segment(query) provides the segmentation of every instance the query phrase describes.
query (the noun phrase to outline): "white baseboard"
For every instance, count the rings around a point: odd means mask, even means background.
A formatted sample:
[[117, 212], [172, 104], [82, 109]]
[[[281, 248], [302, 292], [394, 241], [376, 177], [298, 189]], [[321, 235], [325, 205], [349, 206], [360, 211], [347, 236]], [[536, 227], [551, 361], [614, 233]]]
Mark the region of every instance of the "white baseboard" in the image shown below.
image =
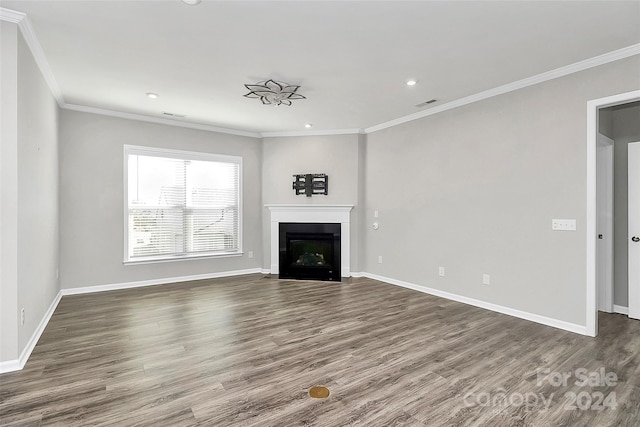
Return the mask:
[[167, 284], [172, 283], [198, 280], [218, 278], [260, 273], [263, 271], [259, 268], [211, 273], [205, 274], [164, 278], [147, 280], [143, 281], [127, 282], [111, 284], [62, 289], [62, 295], [73, 295], [106, 291], [126, 289], [141, 287]]
[[62, 292], [59, 291], [31, 337], [29, 341], [23, 350], [19, 358], [20, 359], [0, 362], [0, 374], [21, 370], [22, 370], [46, 327], [62, 297]]
[[[250, 269], [185, 276], [103, 285], [63, 289], [59, 292], [44, 316], [22, 353], [19, 359], [0, 362], [0, 374], [23, 369], [26, 363], [55, 310], [62, 296], [132, 288], [159, 285], [187, 281], [228, 277], [250, 274], [270, 274], [269, 270], [256, 268]], [[575, 324], [506, 307], [411, 283], [365, 272], [352, 272], [351, 277], [365, 277], [451, 300], [497, 312], [549, 326], [584, 335], [588, 335], [585, 326]], [[622, 314], [628, 314], [628, 308], [614, 305], [614, 312]]]
[[363, 272], [361, 277], [366, 277], [394, 285], [403, 287], [447, 299], [463, 303], [508, 315], [575, 333], [583, 335], [588, 335], [586, 326], [571, 323], [527, 312], [471, 298], [403, 281], [381, 276], [374, 274]]
[[613, 308], [613, 312], [616, 313], [626, 315], [628, 315], [628, 307], [617, 305], [614, 304]]
[[24, 367], [20, 365], [19, 359], [13, 359], [15, 360], [10, 360], [2, 362], [0, 362], [0, 374], [17, 371], [22, 369]]
[[221, 272], [198, 275], [184, 276], [113, 284], [63, 289], [59, 291], [55, 299], [43, 317], [39, 325], [21, 354], [19, 359], [0, 362], [0, 374], [15, 371], [22, 370], [31, 354], [54, 312], [62, 296], [90, 293], [157, 285], [188, 281], [218, 278], [260, 273], [263, 271], [259, 268]]

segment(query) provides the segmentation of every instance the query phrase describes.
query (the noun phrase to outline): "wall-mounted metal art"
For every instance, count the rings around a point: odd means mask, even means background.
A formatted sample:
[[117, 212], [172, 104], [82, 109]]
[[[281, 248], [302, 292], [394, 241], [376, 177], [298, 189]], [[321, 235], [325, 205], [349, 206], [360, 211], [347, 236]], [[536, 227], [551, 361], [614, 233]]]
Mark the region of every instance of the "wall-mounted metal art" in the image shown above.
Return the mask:
[[298, 196], [302, 194], [310, 197], [313, 195], [328, 195], [328, 175], [324, 174], [294, 174], [293, 188]]

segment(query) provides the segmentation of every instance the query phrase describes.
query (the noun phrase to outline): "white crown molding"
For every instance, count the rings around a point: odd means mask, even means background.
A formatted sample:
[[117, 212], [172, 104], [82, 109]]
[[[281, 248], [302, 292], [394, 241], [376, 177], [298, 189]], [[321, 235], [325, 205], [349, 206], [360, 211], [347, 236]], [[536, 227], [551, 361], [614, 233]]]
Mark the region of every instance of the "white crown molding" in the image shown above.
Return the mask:
[[398, 118], [393, 120], [369, 127], [364, 130], [367, 134], [422, 118], [493, 97], [571, 74], [640, 54], [640, 43], [620, 49], [549, 71], [488, 90], [472, 95], [420, 112]]
[[640, 43], [629, 46], [546, 72], [478, 93], [426, 110], [366, 128], [326, 130], [300, 131], [265, 132], [257, 133], [178, 121], [135, 114], [69, 104], [62, 105], [62, 108], [137, 120], [196, 129], [259, 138], [288, 137], [321, 136], [359, 134], [367, 134], [443, 112], [449, 110], [510, 92], [514, 91], [588, 69], [640, 54]]
[[316, 136], [341, 135], [360, 134], [364, 134], [364, 129], [337, 129], [335, 130], [325, 130], [303, 131], [293, 131], [271, 132], [261, 132], [260, 135], [262, 138], [283, 137], [293, 137]]
[[22, 20], [26, 18], [26, 14], [13, 10], [0, 7], [0, 20], [17, 24], [19, 24]]
[[65, 103], [63, 96], [29, 20], [27, 14], [0, 7], [0, 20], [17, 23], [53, 95], [61, 108], [155, 123], [257, 138], [311, 136], [320, 136], [354, 134], [367, 134], [436, 114], [523, 88], [581, 71], [640, 54], [640, 43], [629, 46], [530, 77], [462, 98], [430, 109], [405, 116], [362, 129], [344, 129], [330, 130], [267, 132], [251, 132], [159, 118], [137, 114], [120, 112]]
[[98, 108], [72, 104], [65, 104], [61, 106], [64, 109], [95, 114], [153, 123], [192, 129], [201, 130], [247, 137], [257, 138], [261, 137], [259, 133], [250, 132], [213, 126], [180, 121], [158, 117], [153, 117], [140, 114], [130, 113]]
[[30, 21], [26, 14], [16, 11], [4, 8], [0, 8], [0, 20], [15, 23], [17, 24], [31, 52], [33, 57], [58, 105], [62, 107], [65, 102], [61, 91], [49, 64], [39, 41], [36, 36]]

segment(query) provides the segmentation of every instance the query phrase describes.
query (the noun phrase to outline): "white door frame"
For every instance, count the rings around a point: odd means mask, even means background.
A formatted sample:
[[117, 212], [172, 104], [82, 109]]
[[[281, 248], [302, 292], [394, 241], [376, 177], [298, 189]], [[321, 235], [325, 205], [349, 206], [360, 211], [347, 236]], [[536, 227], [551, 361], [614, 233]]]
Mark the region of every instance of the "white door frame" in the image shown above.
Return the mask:
[[596, 251], [597, 228], [596, 185], [596, 145], [598, 129], [598, 110], [605, 107], [632, 102], [640, 100], [640, 89], [629, 92], [588, 101], [587, 106], [587, 133], [586, 156], [586, 254], [586, 335], [597, 337], [598, 330], [597, 315], [598, 315], [597, 304], [596, 269], [597, 256]]
[[[628, 163], [629, 169], [628, 180], [629, 201], [628, 214], [628, 281], [628, 317], [636, 319], [640, 319], [640, 277], [638, 273], [638, 265], [634, 267], [631, 261], [633, 259], [638, 263], [638, 246], [640, 243], [632, 241], [632, 237], [636, 237], [640, 236], [640, 228], [637, 217], [640, 217], [640, 207], [637, 199], [640, 188], [638, 184], [638, 180], [640, 172], [640, 142], [631, 142], [629, 145], [629, 152]], [[631, 198], [631, 194], [634, 194], [634, 199]], [[635, 151], [635, 156], [630, 154]], [[630, 173], [633, 169], [634, 174]], [[635, 221], [631, 220], [635, 217]]]
[[614, 285], [613, 264], [614, 239], [613, 230], [613, 161], [614, 157], [613, 150], [614, 141], [598, 132], [596, 141], [597, 145], [596, 158], [597, 162], [596, 179], [597, 190], [596, 194], [597, 212], [597, 231], [598, 237], [596, 245], [597, 255], [596, 271], [597, 277], [596, 285], [598, 290], [598, 296], [597, 300], [598, 310], [610, 313], [614, 311], [613, 290]]

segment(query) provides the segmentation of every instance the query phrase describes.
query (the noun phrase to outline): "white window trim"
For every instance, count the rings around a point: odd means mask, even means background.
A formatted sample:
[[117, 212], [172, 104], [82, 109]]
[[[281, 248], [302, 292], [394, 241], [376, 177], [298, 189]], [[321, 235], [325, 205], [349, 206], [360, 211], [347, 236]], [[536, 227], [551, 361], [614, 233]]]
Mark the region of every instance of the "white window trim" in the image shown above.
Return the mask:
[[[131, 145], [124, 144], [123, 149], [123, 228], [123, 252], [124, 256], [123, 264], [130, 265], [181, 261], [236, 257], [240, 257], [244, 255], [243, 248], [243, 168], [242, 157], [199, 152]], [[129, 219], [128, 192], [128, 158], [129, 154], [162, 157], [170, 156], [187, 160], [198, 160], [234, 163], [239, 164], [238, 189], [238, 251], [223, 252], [212, 254], [204, 254], [160, 256], [137, 258], [131, 261], [128, 257], [128, 223]]]

